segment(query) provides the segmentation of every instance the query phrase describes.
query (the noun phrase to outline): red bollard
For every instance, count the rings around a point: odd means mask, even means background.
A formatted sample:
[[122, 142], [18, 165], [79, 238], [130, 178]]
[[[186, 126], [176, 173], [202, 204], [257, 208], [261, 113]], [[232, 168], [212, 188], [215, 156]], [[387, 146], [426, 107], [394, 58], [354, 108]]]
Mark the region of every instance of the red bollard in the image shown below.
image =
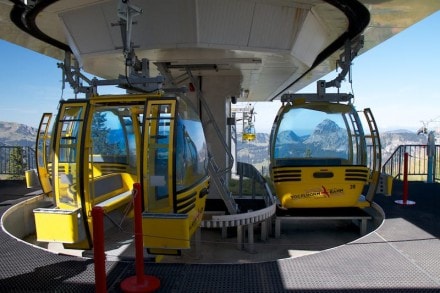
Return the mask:
[[121, 288], [123, 292], [153, 292], [157, 290], [160, 286], [160, 280], [153, 276], [148, 275], [144, 275], [143, 241], [142, 236], [143, 236], [142, 225], [142, 192], [140, 183], [134, 183], [133, 186], [134, 208], [135, 226], [135, 254], [136, 276], [129, 277], [122, 281]]
[[404, 175], [403, 186], [403, 193], [402, 200], [396, 200], [395, 203], [403, 205], [413, 205], [416, 203], [413, 201], [408, 200], [408, 154], [406, 151], [404, 154], [404, 172], [403, 177]]
[[92, 210], [93, 232], [93, 243], [94, 259], [95, 281], [95, 286], [96, 292], [103, 293], [107, 292], [106, 283], [106, 278], [105, 259], [106, 261], [105, 252], [104, 227], [104, 208], [96, 206]]

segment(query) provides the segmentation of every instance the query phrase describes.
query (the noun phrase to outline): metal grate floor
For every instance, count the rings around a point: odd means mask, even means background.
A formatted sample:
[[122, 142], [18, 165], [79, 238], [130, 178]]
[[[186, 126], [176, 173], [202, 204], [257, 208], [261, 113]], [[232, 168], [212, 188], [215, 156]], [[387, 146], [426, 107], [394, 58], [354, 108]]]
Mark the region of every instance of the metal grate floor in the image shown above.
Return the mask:
[[[157, 292], [319, 292], [331, 293], [364, 292], [440, 292], [440, 225], [440, 201], [438, 194], [439, 186], [432, 183], [434, 190], [428, 190], [426, 186], [413, 190], [424, 190], [422, 194], [415, 191], [410, 195], [417, 205], [404, 207], [395, 204], [396, 196], [386, 197], [378, 195], [376, 201], [385, 210], [386, 220], [379, 229], [353, 242], [318, 253], [305, 256], [257, 263], [229, 264], [195, 264], [145, 263], [145, 274], [153, 275], [161, 279], [161, 287]], [[95, 292], [93, 259], [54, 254], [25, 244], [12, 238], [2, 230], [0, 234], [0, 292]], [[120, 284], [125, 278], [135, 275], [135, 263], [129, 260], [106, 262], [108, 292], [121, 292]], [[11, 205], [0, 205], [0, 214], [4, 213]]]

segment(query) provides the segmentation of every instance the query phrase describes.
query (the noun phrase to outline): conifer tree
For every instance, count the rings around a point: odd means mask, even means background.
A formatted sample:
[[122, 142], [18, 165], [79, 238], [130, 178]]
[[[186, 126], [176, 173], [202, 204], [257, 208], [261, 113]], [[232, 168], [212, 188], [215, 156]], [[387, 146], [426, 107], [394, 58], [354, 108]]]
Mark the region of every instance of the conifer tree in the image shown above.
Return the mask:
[[9, 170], [12, 175], [10, 178], [11, 179], [19, 180], [23, 179], [24, 171], [25, 167], [23, 163], [23, 148], [21, 147], [13, 147], [9, 155]]

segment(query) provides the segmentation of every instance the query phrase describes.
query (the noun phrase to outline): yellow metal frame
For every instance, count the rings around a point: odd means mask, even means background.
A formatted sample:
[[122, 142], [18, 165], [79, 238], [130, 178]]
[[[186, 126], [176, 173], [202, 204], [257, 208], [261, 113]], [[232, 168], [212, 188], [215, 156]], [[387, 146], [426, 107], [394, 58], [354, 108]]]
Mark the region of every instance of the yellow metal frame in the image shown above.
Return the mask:
[[49, 130], [52, 114], [50, 113], [44, 113], [40, 121], [40, 122], [37, 134], [36, 145], [36, 149], [35, 149], [37, 160], [37, 171], [40, 185], [44, 193], [52, 197], [52, 188], [50, 179], [50, 175], [48, 170], [49, 164], [49, 158], [47, 158], [47, 153], [48, 143], [50, 139]]

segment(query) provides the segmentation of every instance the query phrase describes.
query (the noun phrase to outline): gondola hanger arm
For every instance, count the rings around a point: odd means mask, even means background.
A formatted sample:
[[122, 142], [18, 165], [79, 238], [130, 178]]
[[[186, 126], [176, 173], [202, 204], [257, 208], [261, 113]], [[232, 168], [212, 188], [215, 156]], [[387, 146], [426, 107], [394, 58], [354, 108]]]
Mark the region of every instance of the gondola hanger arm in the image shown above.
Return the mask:
[[340, 89], [341, 83], [345, 78], [345, 77], [350, 71], [353, 59], [357, 56], [360, 50], [364, 44], [364, 36], [360, 35], [352, 40], [346, 40], [344, 47], [344, 52], [340, 56], [339, 60], [337, 62], [337, 67], [342, 69], [336, 78], [328, 82], [325, 82], [325, 88], [335, 87]]

